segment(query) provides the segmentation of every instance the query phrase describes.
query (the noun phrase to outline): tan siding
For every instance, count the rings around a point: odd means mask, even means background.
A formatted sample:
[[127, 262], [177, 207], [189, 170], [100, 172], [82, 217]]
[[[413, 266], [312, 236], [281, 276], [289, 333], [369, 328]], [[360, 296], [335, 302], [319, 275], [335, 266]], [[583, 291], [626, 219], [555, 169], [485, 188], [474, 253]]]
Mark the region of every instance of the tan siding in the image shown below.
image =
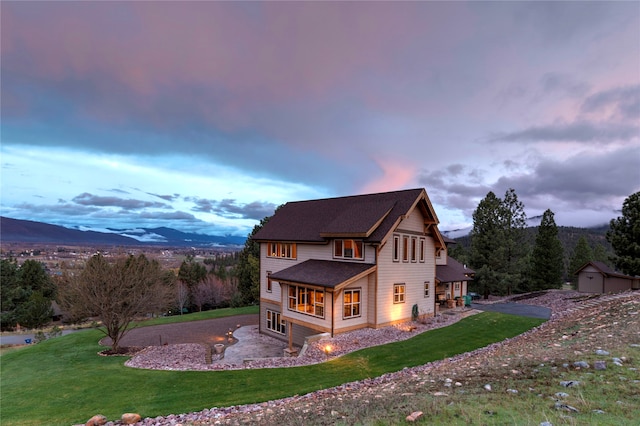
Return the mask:
[[418, 209], [414, 209], [407, 217], [402, 220], [398, 226], [398, 230], [408, 231], [420, 233], [424, 233], [424, 219], [422, 215]]
[[361, 293], [360, 306], [360, 316], [355, 318], [343, 319], [343, 314], [344, 298], [343, 300], [344, 291], [341, 291], [336, 300], [335, 306], [336, 314], [336, 320], [334, 326], [336, 330], [347, 328], [352, 329], [364, 327], [368, 325], [368, 316], [369, 308], [366, 303], [369, 299], [369, 292], [368, 277], [363, 277], [343, 290], [352, 289], [360, 289]]
[[[433, 288], [435, 281], [435, 249], [432, 237], [426, 237], [425, 252], [425, 262], [392, 262], [392, 244], [387, 244], [381, 249], [378, 265], [378, 279], [377, 324], [391, 323], [411, 319], [413, 305], [417, 303], [420, 314], [432, 314], [434, 309], [434, 294], [432, 290], [428, 298], [424, 298], [424, 282], [429, 281]], [[397, 283], [404, 283], [406, 287], [405, 303], [393, 304], [393, 286]]]

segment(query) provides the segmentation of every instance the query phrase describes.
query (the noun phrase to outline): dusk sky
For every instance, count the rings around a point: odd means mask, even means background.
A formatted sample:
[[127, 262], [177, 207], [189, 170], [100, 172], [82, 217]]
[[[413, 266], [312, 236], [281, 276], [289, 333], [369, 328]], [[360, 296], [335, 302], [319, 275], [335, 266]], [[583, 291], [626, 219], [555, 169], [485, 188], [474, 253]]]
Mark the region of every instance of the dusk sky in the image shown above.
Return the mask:
[[1, 215], [13, 218], [95, 228], [170, 227], [188, 232], [246, 236], [257, 222], [284, 202], [425, 187], [445, 231], [472, 225], [472, 212], [490, 190], [500, 197], [513, 187], [530, 218], [552, 209], [557, 225], [594, 226], [619, 216], [624, 198], [640, 190], [640, 2], [125, 2], [1, 1]]

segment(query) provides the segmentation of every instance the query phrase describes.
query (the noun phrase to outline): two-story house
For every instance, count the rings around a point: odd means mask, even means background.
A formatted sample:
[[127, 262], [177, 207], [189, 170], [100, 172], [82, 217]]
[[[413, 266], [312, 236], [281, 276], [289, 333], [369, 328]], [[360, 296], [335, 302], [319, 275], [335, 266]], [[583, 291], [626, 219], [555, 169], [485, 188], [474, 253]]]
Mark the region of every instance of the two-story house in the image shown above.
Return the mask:
[[436, 259], [446, 259], [446, 248], [444, 240], [437, 227], [438, 219], [425, 190], [420, 188], [392, 192], [304, 201], [290, 202], [281, 207], [253, 237], [260, 245], [260, 332], [300, 346], [307, 336], [325, 332], [335, 334], [366, 327], [378, 328], [410, 320], [417, 315], [430, 316], [434, 314], [435, 306]]

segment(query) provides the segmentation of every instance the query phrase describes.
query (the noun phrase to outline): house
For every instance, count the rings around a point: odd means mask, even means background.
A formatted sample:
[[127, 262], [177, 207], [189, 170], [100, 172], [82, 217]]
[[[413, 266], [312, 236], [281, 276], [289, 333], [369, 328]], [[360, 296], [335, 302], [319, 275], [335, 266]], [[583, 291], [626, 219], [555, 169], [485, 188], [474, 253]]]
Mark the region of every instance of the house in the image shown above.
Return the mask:
[[601, 293], [620, 292], [632, 289], [640, 289], [640, 277], [632, 277], [615, 271], [604, 263], [599, 261], [591, 261], [582, 266], [576, 273], [578, 276], [578, 291], [592, 293]]
[[440, 306], [448, 302], [448, 307], [452, 307], [452, 304], [455, 299], [462, 300], [463, 296], [467, 295], [468, 286], [468, 282], [474, 280], [475, 271], [462, 264], [451, 257], [447, 256], [446, 261], [439, 259], [437, 260], [435, 281], [436, 303]]
[[432, 316], [435, 312], [436, 261], [447, 264], [446, 244], [438, 229], [438, 219], [425, 190], [421, 188], [391, 192], [294, 202], [290, 202], [281, 207], [252, 238], [260, 244], [260, 332], [289, 342], [289, 347], [303, 344], [306, 337], [322, 333], [336, 334], [362, 328], [378, 328], [407, 321], [417, 316]]

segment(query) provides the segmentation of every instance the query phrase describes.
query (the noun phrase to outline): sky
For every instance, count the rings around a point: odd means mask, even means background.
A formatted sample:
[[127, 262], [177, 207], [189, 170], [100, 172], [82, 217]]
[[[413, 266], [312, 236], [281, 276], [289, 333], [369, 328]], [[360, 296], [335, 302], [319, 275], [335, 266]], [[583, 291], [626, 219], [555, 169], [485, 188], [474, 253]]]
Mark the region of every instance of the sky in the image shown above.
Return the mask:
[[625, 198], [640, 190], [640, 2], [316, 2], [105, 2], [1, 1], [1, 80], [0, 213], [6, 217], [97, 229], [165, 226], [202, 234], [246, 236], [258, 222], [286, 202], [425, 187], [444, 231], [472, 226], [474, 209], [490, 191], [501, 198], [512, 187], [531, 218], [551, 209], [558, 226], [596, 226], [618, 216]]

